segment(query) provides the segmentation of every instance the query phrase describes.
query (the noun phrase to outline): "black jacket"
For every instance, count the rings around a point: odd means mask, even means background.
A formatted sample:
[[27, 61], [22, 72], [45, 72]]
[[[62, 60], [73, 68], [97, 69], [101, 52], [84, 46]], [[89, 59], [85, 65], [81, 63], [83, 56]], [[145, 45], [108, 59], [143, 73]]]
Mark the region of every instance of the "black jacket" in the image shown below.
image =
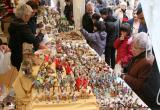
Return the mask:
[[93, 22], [91, 16], [87, 13], [86, 12], [83, 16], [82, 21], [82, 25], [85, 30], [90, 33], [93, 33], [94, 25], [93, 27]]
[[28, 24], [26, 23], [21, 19], [14, 18], [11, 22], [9, 27], [8, 29], [9, 35], [10, 33], [9, 43], [9, 47], [11, 50], [11, 62], [13, 66], [17, 67], [18, 71], [20, 68], [20, 67], [23, 57], [22, 53], [23, 49], [23, 47], [22, 47], [24, 42], [31, 43], [35, 46], [34, 47], [38, 48], [39, 44], [38, 40], [34, 35], [31, 30]]
[[66, 5], [64, 10], [64, 14], [67, 19], [71, 25], [74, 23], [73, 18], [73, 5], [72, 4], [70, 5]]
[[119, 35], [119, 20], [112, 16], [113, 17], [108, 18], [104, 20], [106, 27], [107, 36], [106, 45], [108, 47], [113, 47], [113, 44], [115, 40]]

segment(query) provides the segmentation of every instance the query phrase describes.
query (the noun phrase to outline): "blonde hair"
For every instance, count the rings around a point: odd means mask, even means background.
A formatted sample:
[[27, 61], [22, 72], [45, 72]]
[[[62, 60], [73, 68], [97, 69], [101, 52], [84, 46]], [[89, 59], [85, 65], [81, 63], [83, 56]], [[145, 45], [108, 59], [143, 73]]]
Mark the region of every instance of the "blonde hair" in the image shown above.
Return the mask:
[[15, 11], [15, 15], [17, 18], [21, 18], [25, 15], [28, 15], [32, 13], [33, 11], [31, 7], [29, 5], [25, 4], [20, 4], [22, 5], [18, 5]]

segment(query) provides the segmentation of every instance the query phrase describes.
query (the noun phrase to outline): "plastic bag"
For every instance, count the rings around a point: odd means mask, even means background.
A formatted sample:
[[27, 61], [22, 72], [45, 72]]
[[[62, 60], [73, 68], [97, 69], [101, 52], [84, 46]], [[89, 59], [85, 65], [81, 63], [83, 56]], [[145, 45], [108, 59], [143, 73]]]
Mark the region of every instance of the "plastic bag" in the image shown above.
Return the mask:
[[122, 66], [120, 64], [116, 64], [114, 70], [114, 72], [117, 77], [121, 75], [123, 70]]
[[0, 74], [4, 74], [5, 73], [9, 70], [11, 69], [11, 61], [10, 60], [11, 52], [3, 53], [5, 52], [0, 51]]

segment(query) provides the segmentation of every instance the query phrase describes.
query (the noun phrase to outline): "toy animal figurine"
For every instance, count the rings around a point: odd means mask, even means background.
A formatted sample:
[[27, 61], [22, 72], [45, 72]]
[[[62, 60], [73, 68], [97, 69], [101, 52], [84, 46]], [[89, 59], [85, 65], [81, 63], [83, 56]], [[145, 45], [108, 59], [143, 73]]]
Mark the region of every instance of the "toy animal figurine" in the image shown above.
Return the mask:
[[63, 88], [61, 91], [61, 99], [65, 101], [68, 99], [67, 93]]
[[56, 102], [59, 103], [60, 101], [60, 96], [57, 92], [56, 97]]
[[77, 101], [77, 97], [75, 92], [73, 92], [72, 99], [73, 102], [76, 102]]
[[76, 83], [74, 78], [71, 78], [69, 82], [70, 90], [72, 94], [75, 90], [75, 85]]

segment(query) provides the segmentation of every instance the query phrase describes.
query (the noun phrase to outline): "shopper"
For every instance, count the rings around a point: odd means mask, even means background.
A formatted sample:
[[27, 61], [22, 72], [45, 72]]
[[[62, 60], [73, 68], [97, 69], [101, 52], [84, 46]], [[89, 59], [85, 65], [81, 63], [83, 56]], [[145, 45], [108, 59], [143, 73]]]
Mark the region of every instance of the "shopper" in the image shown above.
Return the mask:
[[94, 13], [92, 16], [93, 25], [96, 21], [103, 21], [103, 19], [102, 19], [100, 14], [98, 13]]
[[141, 32], [146, 32], [147, 34], [148, 30], [147, 27], [144, 16], [143, 11], [140, 3], [137, 8], [137, 14], [139, 21], [140, 19], [140, 24], [142, 25], [140, 30], [138, 31]]
[[26, 4], [30, 6], [32, 9], [33, 10], [32, 15], [29, 21], [28, 20], [28, 24], [33, 34], [36, 35], [36, 36], [40, 43], [43, 39], [44, 37], [44, 34], [40, 32], [38, 33], [36, 32], [37, 28], [42, 28], [43, 27], [43, 23], [41, 23], [37, 24], [37, 19], [38, 5], [35, 1], [28, 1]]
[[107, 7], [107, 1], [105, 0], [96, 0], [96, 7], [100, 13], [100, 9], [101, 11], [102, 9]]
[[115, 11], [115, 14], [118, 18], [118, 20], [119, 18], [121, 23], [127, 22], [129, 17], [127, 11], [127, 3], [126, 2], [122, 2], [121, 4], [120, 2], [120, 8]]
[[93, 33], [89, 33], [84, 29], [82, 29], [80, 30], [82, 34], [83, 34], [86, 39], [87, 40], [91, 42], [90, 44], [91, 48], [93, 48], [100, 56], [104, 53], [106, 44], [106, 40], [107, 34], [105, 31], [106, 29], [105, 25], [103, 21], [99, 21], [95, 22], [94, 26], [95, 32]]
[[9, 42], [9, 47], [11, 50], [11, 61], [12, 65], [16, 67], [19, 71], [21, 65], [22, 59], [23, 61], [23, 56], [22, 54], [23, 48], [22, 46], [24, 42], [31, 43], [35, 46], [34, 47], [38, 49], [39, 46], [41, 47], [39, 48], [45, 48], [44, 46], [40, 45], [39, 44], [39, 42], [30, 29], [29, 25], [27, 23], [31, 17], [32, 15], [33, 10], [32, 9], [29, 5], [25, 4], [23, 5], [21, 5], [17, 6], [15, 13], [15, 18], [12, 20], [8, 29], [10, 35]]
[[85, 30], [90, 33], [93, 33], [93, 29], [94, 25], [93, 27], [92, 15], [94, 14], [94, 10], [95, 8], [93, 3], [89, 2], [86, 4], [86, 12], [83, 16], [82, 21], [82, 25]]
[[134, 58], [133, 56], [132, 61], [130, 64], [128, 73], [126, 74], [121, 75], [122, 79], [126, 80], [125, 81], [134, 91], [151, 109], [155, 110], [159, 110], [160, 108], [156, 103], [156, 98], [158, 97], [158, 93], [160, 85], [159, 77], [160, 79], [160, 77], [157, 64], [154, 56], [152, 53], [152, 46], [151, 41], [147, 33], [143, 32], [141, 32], [136, 35], [136, 36], [133, 37], [132, 46], [132, 51]]
[[114, 43], [114, 46], [117, 51], [116, 60], [116, 64], [122, 65], [121, 66], [124, 70], [125, 73], [127, 70], [127, 68], [128, 64], [132, 57], [131, 46], [132, 41], [132, 37], [130, 37], [130, 35], [131, 29], [129, 24], [127, 23], [123, 23], [120, 28], [120, 37], [117, 38]]
[[149, 75], [152, 65], [153, 65], [154, 57], [151, 51], [152, 47], [151, 42], [149, 37], [146, 33], [142, 32], [140, 33], [139, 33], [135, 36], [133, 37], [132, 46], [132, 48], [131, 46], [133, 56], [132, 63], [130, 65], [128, 73], [122, 77], [129, 85], [135, 92], [139, 93], [141, 90], [141, 89], [143, 86], [145, 80]]
[[32, 10], [33, 10], [32, 15], [32, 16], [29, 21], [28, 24], [30, 28], [31, 29], [33, 34], [36, 34], [37, 22], [37, 18], [38, 4], [36, 2], [32, 1], [28, 1], [26, 4], [30, 6], [31, 6]]
[[100, 11], [101, 15], [101, 16], [103, 19], [105, 23], [106, 27], [107, 37], [106, 41], [105, 54], [105, 59], [106, 63], [110, 65], [113, 69], [115, 65], [115, 49], [113, 45], [114, 45], [115, 38], [116, 39], [119, 35], [119, 20], [114, 17], [113, 14], [113, 10], [110, 8], [105, 8]]
[[66, 5], [64, 10], [64, 14], [67, 19], [68, 20], [70, 25], [73, 25], [74, 24], [73, 15], [73, 4], [72, 0], [65, 0]]
[[129, 25], [130, 23], [131, 29], [131, 34], [134, 35], [141, 31], [142, 27], [142, 26], [138, 18], [136, 10], [134, 10], [133, 13], [133, 18], [128, 21]]

